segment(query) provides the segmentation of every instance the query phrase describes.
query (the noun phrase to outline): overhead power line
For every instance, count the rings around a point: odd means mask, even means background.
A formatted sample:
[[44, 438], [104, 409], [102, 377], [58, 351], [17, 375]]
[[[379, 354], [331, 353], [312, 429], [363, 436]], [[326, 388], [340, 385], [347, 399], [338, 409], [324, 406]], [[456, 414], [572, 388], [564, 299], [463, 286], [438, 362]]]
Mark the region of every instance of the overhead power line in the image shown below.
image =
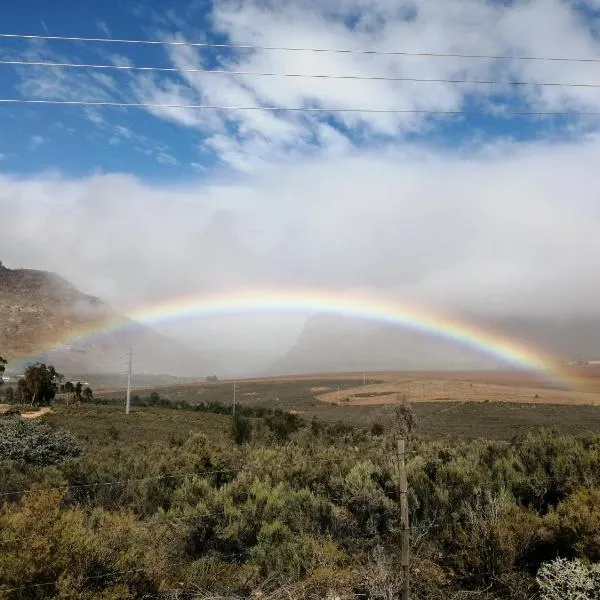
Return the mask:
[[100, 43], [157, 45], [168, 46], [183, 46], [203, 48], [249, 50], [331, 53], [394, 56], [427, 57], [502, 60], [537, 61], [549, 61], [593, 63], [600, 63], [600, 58], [586, 57], [566, 57], [511, 55], [498, 55], [455, 53], [419, 52], [388, 50], [329, 48], [273, 46], [247, 44], [236, 44], [186, 41], [182, 40], [144, 40], [113, 38], [102, 38], [75, 36], [28, 35], [24, 34], [0, 33], [0, 38], [29, 40], [65, 41]]
[[49, 68], [66, 68], [129, 71], [182, 73], [211, 74], [238, 76], [250, 76], [319, 79], [410, 82], [429, 83], [474, 84], [520, 86], [544, 86], [582, 88], [600, 88], [600, 84], [588, 83], [546, 82], [485, 80], [469, 79], [400, 77], [396, 76], [372, 76], [329, 74], [297, 73], [219, 69], [189, 68], [126, 65], [82, 63], [11, 60], [0, 59], [0, 65], [19, 66], [31, 66]]
[[0, 98], [0, 104], [54, 105], [108, 107], [135, 108], [173, 108], [207, 110], [246, 111], [294, 112], [315, 113], [364, 113], [387, 114], [413, 114], [459, 116], [542, 116], [565, 117], [600, 117], [600, 111], [518, 111], [499, 109], [497, 113], [489, 111], [411, 109], [340, 108], [330, 107], [295, 107], [273, 106], [244, 106], [215, 104], [128, 102], [106, 101], [64, 100], [36, 99]]

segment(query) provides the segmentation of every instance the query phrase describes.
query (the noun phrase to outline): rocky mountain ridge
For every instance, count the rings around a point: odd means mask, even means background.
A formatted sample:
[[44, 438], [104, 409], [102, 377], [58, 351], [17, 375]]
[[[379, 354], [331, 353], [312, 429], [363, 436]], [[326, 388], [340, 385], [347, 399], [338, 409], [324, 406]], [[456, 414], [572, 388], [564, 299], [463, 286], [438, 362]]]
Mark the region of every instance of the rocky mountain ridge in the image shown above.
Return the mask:
[[[180, 375], [199, 375], [212, 373], [210, 361], [196, 355], [189, 349], [147, 327], [126, 319], [100, 299], [81, 292], [59, 275], [44, 271], [28, 269], [9, 269], [0, 262], [0, 351], [12, 364], [20, 359], [49, 361], [61, 371], [71, 373], [118, 373], [124, 371], [129, 348], [134, 351], [136, 371], [146, 373]], [[70, 334], [77, 331], [102, 331], [104, 322], [114, 319], [122, 321], [124, 325], [117, 331], [101, 333], [57, 347], [56, 343], [69, 339]]]

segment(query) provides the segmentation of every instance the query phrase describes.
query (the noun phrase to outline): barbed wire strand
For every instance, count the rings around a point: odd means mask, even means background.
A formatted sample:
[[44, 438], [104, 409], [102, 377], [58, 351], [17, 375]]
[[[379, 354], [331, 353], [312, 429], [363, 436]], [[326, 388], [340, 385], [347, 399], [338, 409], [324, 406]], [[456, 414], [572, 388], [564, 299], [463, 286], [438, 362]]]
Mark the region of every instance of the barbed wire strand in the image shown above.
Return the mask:
[[65, 68], [152, 72], [183, 73], [217, 75], [269, 77], [320, 79], [370, 81], [381, 81], [427, 83], [473, 84], [478, 85], [559, 87], [576, 88], [600, 88], [600, 84], [590, 83], [548, 82], [486, 80], [468, 79], [406, 77], [379, 75], [372, 76], [331, 74], [297, 73], [219, 69], [189, 68], [107, 64], [35, 61], [0, 59], [0, 65], [13, 66], [29, 66], [47, 68]]
[[107, 37], [103, 38], [79, 36], [59, 36], [6, 33], [0, 33], [0, 38], [8, 39], [85, 42], [98, 43], [148, 45], [171, 46], [182, 46], [219, 49], [303, 52], [375, 55], [390, 56], [427, 57], [502, 60], [567, 62], [596, 63], [600, 62], [600, 58], [586, 57], [542, 56], [479, 54], [428, 52], [418, 52], [389, 50], [337, 48], [296, 47], [204, 42], [199, 42], [180, 40], [144, 40]]
[[[167, 519], [156, 518], [153, 520], [141, 521], [137, 521], [136, 525], [142, 527], [154, 527], [160, 525], [175, 525], [181, 523], [200, 521], [204, 519], [220, 516], [227, 516], [223, 510], [218, 512], [201, 515], [174, 517], [170, 517]], [[397, 536], [399, 531], [391, 530], [392, 531], [378, 532], [366, 535], [357, 535], [353, 536], [352, 541], [372, 541]], [[19, 542], [25, 542], [39, 539], [41, 535], [33, 535], [17, 538], [11, 538], [3, 540], [0, 539], [0, 544], [9, 544]], [[413, 533], [422, 531], [425, 528], [418, 526], [409, 527], [409, 531]]]
[[88, 484], [71, 485], [46, 488], [32, 488], [32, 489], [1, 493], [0, 497], [14, 496], [19, 495], [40, 493], [58, 491], [66, 491], [74, 489], [82, 489], [100, 487], [106, 487], [122, 485], [126, 485], [130, 483], [139, 483], [149, 481], [167, 479], [190, 478], [190, 477], [208, 475], [231, 473], [238, 473], [248, 469], [220, 469], [216, 470], [210, 470], [199, 472], [164, 474], [140, 478], [135, 478]]
[[[138, 572], [151, 571], [153, 567], [140, 567], [126, 570], [106, 572], [98, 575], [83, 577], [81, 581], [93, 580], [119, 576]], [[55, 580], [21, 586], [5, 590], [0, 589], [3, 593], [8, 593], [59, 584], [60, 580]], [[246, 551], [225, 555], [219, 557], [226, 560], [232, 558], [239, 558], [250, 553]], [[190, 565], [192, 561], [179, 561], [169, 566], [172, 567], [180, 567]]]
[[298, 112], [311, 113], [363, 113], [386, 114], [412, 114], [458, 116], [486, 116], [490, 117], [515, 116], [542, 116], [565, 117], [600, 117], [600, 111], [526, 111], [506, 110], [499, 108], [497, 112], [489, 111], [416, 109], [392, 109], [329, 107], [295, 107], [273, 106], [243, 106], [214, 104], [131, 102], [71, 100], [28, 99], [17, 98], [0, 98], [0, 104], [53, 105], [134, 108], [171, 108], [209, 110], [240, 111]]

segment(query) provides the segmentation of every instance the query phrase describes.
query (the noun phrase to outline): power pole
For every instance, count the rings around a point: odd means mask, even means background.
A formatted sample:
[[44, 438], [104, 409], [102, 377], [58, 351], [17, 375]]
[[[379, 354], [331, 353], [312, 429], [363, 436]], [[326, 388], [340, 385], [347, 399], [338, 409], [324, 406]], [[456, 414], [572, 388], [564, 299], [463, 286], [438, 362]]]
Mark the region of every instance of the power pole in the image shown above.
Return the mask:
[[408, 487], [405, 457], [405, 439], [399, 439], [397, 445], [399, 476], [400, 516], [401, 524], [401, 560], [402, 582], [402, 589], [401, 600], [410, 600], [409, 567], [409, 526], [408, 503], [407, 495]]
[[235, 415], [236, 401], [236, 385], [237, 384], [233, 383], [233, 399], [232, 410], [232, 414]]
[[127, 384], [126, 405], [125, 410], [126, 414], [130, 414], [130, 406], [131, 390], [132, 368], [132, 361], [133, 353], [131, 348], [129, 352], [128, 363], [128, 379]]

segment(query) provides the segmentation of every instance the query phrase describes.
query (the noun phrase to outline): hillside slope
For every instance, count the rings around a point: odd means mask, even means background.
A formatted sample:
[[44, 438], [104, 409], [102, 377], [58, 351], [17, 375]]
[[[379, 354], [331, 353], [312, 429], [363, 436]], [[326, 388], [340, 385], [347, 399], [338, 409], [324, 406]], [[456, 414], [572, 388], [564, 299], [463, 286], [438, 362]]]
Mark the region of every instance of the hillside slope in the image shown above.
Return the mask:
[[167, 373], [173, 375], [200, 375], [212, 372], [210, 361], [194, 355], [189, 349], [133, 321], [118, 331], [95, 336], [72, 344], [56, 348], [55, 343], [66, 339], [73, 331], [101, 329], [102, 323], [108, 319], [121, 318], [110, 306], [98, 298], [84, 294], [58, 275], [43, 271], [24, 269], [8, 269], [0, 263], [0, 353], [13, 361], [24, 357], [52, 362], [63, 373], [117, 373], [125, 370], [127, 353], [131, 347], [134, 351], [136, 372], [145, 373]]
[[[277, 374], [340, 371], [386, 370], [487, 369], [501, 367], [502, 363], [471, 348], [465, 347], [453, 342], [402, 328], [371, 322], [320, 314], [312, 317], [308, 320], [296, 343], [284, 357], [271, 366], [270, 372]], [[563, 319], [515, 317], [495, 318], [479, 316], [468, 320], [490, 330], [527, 345], [544, 350], [550, 354], [566, 360], [591, 360], [600, 357], [600, 318], [586, 317]]]
[[435, 338], [413, 331], [372, 322], [320, 314], [309, 318], [296, 343], [285, 356], [270, 368], [274, 374], [347, 371], [468, 369], [491, 368], [498, 366], [496, 362], [476, 352], [442, 339]]

